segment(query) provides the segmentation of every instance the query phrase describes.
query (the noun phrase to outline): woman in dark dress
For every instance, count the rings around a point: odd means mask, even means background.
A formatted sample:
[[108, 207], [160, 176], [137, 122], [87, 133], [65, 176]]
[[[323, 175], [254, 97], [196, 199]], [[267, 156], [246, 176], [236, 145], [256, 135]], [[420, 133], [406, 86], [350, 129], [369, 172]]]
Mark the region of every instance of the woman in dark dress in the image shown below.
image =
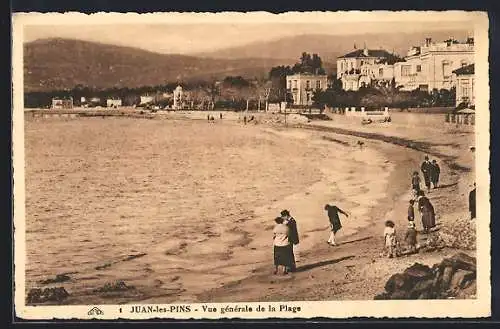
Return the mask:
[[342, 227], [342, 225], [339, 217], [339, 213], [343, 214], [347, 217], [349, 217], [348, 214], [336, 206], [327, 204], [324, 208], [327, 212], [329, 219], [331, 230], [331, 232], [329, 238], [327, 242], [328, 243], [332, 246], [336, 246], [335, 239], [335, 235]]
[[283, 274], [288, 274], [289, 270], [293, 265], [293, 251], [292, 246], [289, 241], [289, 230], [288, 226], [284, 223], [284, 219], [281, 217], [276, 217], [275, 220], [276, 224], [273, 230], [274, 261], [275, 269], [274, 274], [277, 274], [279, 266], [283, 266]]
[[422, 225], [423, 227], [424, 232], [427, 232], [432, 228], [436, 226], [435, 219], [435, 213], [434, 208], [429, 199], [425, 196], [423, 191], [420, 191], [418, 201], [418, 208], [421, 214]]
[[469, 194], [469, 206], [470, 218], [471, 220], [475, 218], [476, 218], [476, 185], [474, 182], [474, 188]]
[[431, 181], [433, 185], [433, 188], [437, 188], [438, 187], [440, 172], [440, 168], [436, 160], [432, 160], [431, 180]]

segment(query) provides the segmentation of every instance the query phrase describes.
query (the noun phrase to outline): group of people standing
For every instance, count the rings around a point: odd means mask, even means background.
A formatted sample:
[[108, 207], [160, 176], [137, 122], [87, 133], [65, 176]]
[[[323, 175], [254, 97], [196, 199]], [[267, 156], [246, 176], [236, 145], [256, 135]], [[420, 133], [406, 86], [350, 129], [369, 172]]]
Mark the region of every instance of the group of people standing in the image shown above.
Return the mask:
[[[420, 176], [416, 170], [412, 176], [411, 183], [413, 194], [413, 198], [409, 200], [407, 220], [408, 218], [408, 224], [407, 231], [405, 235], [405, 240], [408, 246], [409, 252], [415, 252], [417, 249], [417, 231], [415, 221], [415, 202], [421, 216], [422, 232], [427, 233], [436, 226], [435, 210], [431, 202], [420, 187]], [[440, 168], [436, 160], [430, 161], [427, 155], [424, 161], [421, 165], [421, 170], [423, 174], [426, 188], [429, 192], [432, 184], [432, 188], [437, 188], [439, 182]], [[384, 246], [388, 257], [397, 257], [399, 253], [399, 243], [396, 236], [395, 223], [389, 220], [385, 224], [384, 234], [385, 242]]]
[[[274, 218], [276, 223], [273, 231], [275, 275], [281, 265], [283, 268], [283, 274], [287, 274], [296, 270], [296, 263], [294, 250], [299, 243], [299, 237], [296, 220], [290, 214], [289, 210], [283, 210], [279, 217]], [[414, 197], [409, 200], [408, 211], [408, 225], [406, 233], [404, 237], [410, 253], [417, 251], [417, 231], [415, 221], [415, 204], [421, 216], [422, 232], [426, 234], [436, 226], [436, 216], [434, 207], [429, 199], [420, 187], [420, 175], [415, 171], [412, 176], [411, 183]], [[349, 217], [349, 214], [338, 207], [334, 205], [326, 204], [324, 208], [328, 215], [330, 226], [330, 233], [327, 243], [331, 246], [336, 246], [335, 235], [342, 227], [339, 214]], [[431, 187], [431, 183], [433, 188], [437, 188], [439, 183], [440, 168], [436, 160], [430, 161], [427, 155], [420, 168], [423, 174], [425, 185], [429, 193]], [[399, 256], [399, 242], [397, 238], [395, 224], [392, 220], [385, 221], [384, 236], [384, 249], [390, 258]], [[469, 207], [471, 214], [471, 218], [475, 218], [475, 185], [469, 196]]]
[[285, 275], [296, 270], [296, 262], [294, 250], [299, 243], [299, 236], [296, 220], [291, 216], [289, 211], [285, 209], [286, 210], [281, 211], [280, 216], [275, 218], [276, 225], [274, 226], [273, 233], [274, 257], [274, 261], [275, 269], [274, 274], [277, 274], [280, 266], [283, 268], [283, 274]]
[[[212, 122], [215, 120], [214, 116], [213, 116], [209, 114], [207, 116], [207, 121]], [[219, 119], [222, 120], [223, 118], [223, 117], [222, 113], [219, 113]]]
[[[439, 183], [440, 168], [436, 160], [430, 161], [428, 156], [425, 156], [425, 161], [421, 165], [421, 170], [424, 177], [424, 182], [428, 192], [430, 191], [431, 187], [431, 182], [433, 188], [437, 188]], [[421, 183], [420, 177], [417, 171], [414, 171], [412, 178], [412, 187], [415, 193], [421, 190], [420, 187], [420, 181]]]

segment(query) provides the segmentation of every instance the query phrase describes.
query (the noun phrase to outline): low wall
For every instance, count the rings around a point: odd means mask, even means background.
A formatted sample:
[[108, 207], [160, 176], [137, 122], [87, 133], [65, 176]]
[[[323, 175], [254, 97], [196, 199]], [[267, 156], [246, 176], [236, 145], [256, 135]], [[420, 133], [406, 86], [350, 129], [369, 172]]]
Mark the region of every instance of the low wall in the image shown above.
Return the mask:
[[393, 112], [400, 112], [419, 113], [431, 113], [436, 114], [441, 113], [441, 114], [449, 112], [455, 108], [451, 107], [422, 107], [420, 108], [406, 108], [408, 109], [394, 108], [390, 110]]

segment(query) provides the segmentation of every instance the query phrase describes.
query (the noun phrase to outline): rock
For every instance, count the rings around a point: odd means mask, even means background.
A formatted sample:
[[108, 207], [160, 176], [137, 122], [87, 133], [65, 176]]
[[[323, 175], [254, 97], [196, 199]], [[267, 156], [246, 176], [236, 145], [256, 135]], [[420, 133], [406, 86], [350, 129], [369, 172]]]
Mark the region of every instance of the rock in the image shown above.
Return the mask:
[[431, 299], [430, 294], [427, 292], [426, 291], [422, 292], [419, 296], [418, 294], [418, 298], [417, 296], [416, 299]]
[[404, 290], [398, 290], [391, 294], [390, 299], [393, 300], [403, 300], [410, 299], [410, 293]]
[[394, 274], [390, 277], [385, 286], [385, 292], [374, 297], [377, 299], [436, 299], [461, 298], [475, 298], [476, 292], [476, 259], [463, 253], [458, 253], [452, 257], [443, 259], [441, 263], [433, 265], [432, 268], [422, 264], [416, 263], [409, 267], [401, 273]]
[[405, 286], [408, 280], [408, 276], [404, 274], [394, 274], [394, 275], [390, 277], [385, 286], [385, 288], [386, 292], [390, 293], [394, 293], [395, 291], [400, 290]]
[[[414, 285], [410, 292], [410, 297], [413, 299], [418, 299], [421, 294], [425, 292], [427, 292], [433, 289], [433, 281], [434, 280], [431, 279], [427, 280], [421, 281]], [[429, 294], [430, 293], [426, 294], [429, 295]]]
[[53, 279], [49, 279], [40, 281], [41, 284], [61, 283], [62, 282], [69, 281], [71, 278], [67, 275], [63, 274], [59, 274]]
[[31, 289], [28, 293], [27, 299], [27, 303], [32, 304], [48, 302], [60, 302], [69, 296], [68, 292], [62, 287], [56, 287], [52, 288], [48, 288], [42, 289], [37, 288]]
[[122, 281], [117, 281], [114, 283], [106, 283], [103, 287], [95, 289], [94, 288], [94, 292], [110, 292], [125, 291], [129, 290], [134, 289], [136, 288], [132, 286], [128, 286]]
[[383, 293], [376, 295], [374, 298], [374, 300], [385, 300], [389, 299], [390, 295], [387, 293]]
[[436, 268], [434, 271], [433, 286], [437, 291], [440, 287], [440, 286], [442, 279], [443, 272], [440, 268]]
[[458, 253], [451, 258], [451, 260], [454, 264], [455, 269], [461, 269], [469, 271], [476, 271], [476, 259], [464, 253]]
[[454, 269], [450, 266], [448, 266], [444, 268], [442, 277], [440, 287], [445, 290], [448, 289], [453, 275]]
[[467, 283], [469, 283], [476, 278], [476, 273], [474, 272], [458, 269], [453, 276], [450, 285], [449, 289], [453, 292], [456, 292], [461, 289], [465, 287]]
[[403, 272], [407, 275], [418, 280], [424, 279], [432, 276], [432, 269], [427, 266], [419, 263], [415, 263], [410, 267], [408, 268]]

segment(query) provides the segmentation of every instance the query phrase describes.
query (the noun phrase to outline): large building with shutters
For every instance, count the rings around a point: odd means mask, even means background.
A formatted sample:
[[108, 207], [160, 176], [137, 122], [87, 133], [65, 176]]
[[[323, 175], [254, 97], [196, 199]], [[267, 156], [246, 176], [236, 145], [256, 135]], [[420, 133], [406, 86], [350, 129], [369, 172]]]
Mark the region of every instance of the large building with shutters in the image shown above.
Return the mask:
[[394, 77], [394, 64], [402, 59], [395, 55], [383, 49], [368, 49], [365, 44], [364, 49], [356, 49], [342, 56], [337, 59], [337, 79], [341, 80], [343, 89], [355, 91], [365, 86], [376, 85], [388, 85]]
[[430, 92], [434, 89], [450, 89], [454, 86], [453, 75], [453, 71], [457, 69], [468, 65], [474, 62], [474, 38], [468, 38], [463, 43], [451, 38], [442, 42], [433, 42], [431, 38], [427, 38], [423, 45], [410, 48], [403, 62], [399, 62], [394, 65], [394, 76], [396, 84], [403, 90], [411, 91], [416, 89], [423, 90]]
[[300, 106], [311, 106], [313, 103], [313, 99], [314, 91], [319, 90], [323, 90], [323, 91], [327, 89], [327, 75], [319, 75], [304, 73], [290, 75], [286, 76], [287, 92], [291, 94], [293, 98], [293, 105]]
[[474, 63], [466, 66], [459, 68], [453, 71], [454, 82], [456, 89], [456, 106], [463, 104], [470, 107], [475, 105], [474, 86]]

